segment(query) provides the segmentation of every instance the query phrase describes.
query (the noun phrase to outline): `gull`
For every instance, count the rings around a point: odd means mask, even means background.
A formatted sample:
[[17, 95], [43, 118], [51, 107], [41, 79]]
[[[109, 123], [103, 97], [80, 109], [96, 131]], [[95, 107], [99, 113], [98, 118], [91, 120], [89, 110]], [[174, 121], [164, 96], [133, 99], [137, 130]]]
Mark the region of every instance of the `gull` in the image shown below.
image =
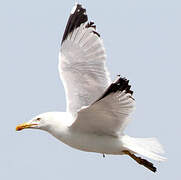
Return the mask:
[[137, 154], [158, 161], [163, 161], [167, 159], [159, 155], [164, 152], [162, 147], [156, 138], [135, 138], [124, 134], [124, 130], [131, 118], [131, 116], [135, 106], [135, 100], [133, 97], [133, 92], [129, 84], [129, 80], [120, 76], [113, 82], [111, 82], [109, 73], [105, 64], [106, 56], [104, 45], [99, 33], [96, 30], [96, 26], [94, 22], [88, 21], [88, 17], [86, 13], [86, 9], [80, 4], [76, 3], [71, 12], [63, 35], [59, 57], [59, 73], [65, 89], [67, 106], [66, 104], [66, 112], [49, 112], [38, 115], [26, 123], [21, 124], [16, 127], [17, 131], [28, 128], [38, 129], [46, 131], [64, 143], [72, 147], [83, 151], [101, 153], [105, 158], [105, 154], [118, 155], [128, 155], [138, 163], [143, 166], [156, 173], [156, 168], [152, 163], [147, 160], [137, 156]]

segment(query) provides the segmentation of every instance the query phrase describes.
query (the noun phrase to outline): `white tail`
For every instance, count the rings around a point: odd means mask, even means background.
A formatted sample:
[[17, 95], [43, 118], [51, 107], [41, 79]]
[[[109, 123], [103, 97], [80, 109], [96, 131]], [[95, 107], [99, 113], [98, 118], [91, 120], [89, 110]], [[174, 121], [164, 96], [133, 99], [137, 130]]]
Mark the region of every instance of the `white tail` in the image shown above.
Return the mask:
[[129, 150], [134, 153], [139, 154], [154, 160], [159, 161], [163, 161], [167, 159], [157, 154], [161, 154], [165, 152], [164, 151], [161, 144], [160, 144], [156, 138], [136, 138], [130, 137], [126, 135], [124, 135], [122, 140], [123, 142], [123, 146], [128, 150]]

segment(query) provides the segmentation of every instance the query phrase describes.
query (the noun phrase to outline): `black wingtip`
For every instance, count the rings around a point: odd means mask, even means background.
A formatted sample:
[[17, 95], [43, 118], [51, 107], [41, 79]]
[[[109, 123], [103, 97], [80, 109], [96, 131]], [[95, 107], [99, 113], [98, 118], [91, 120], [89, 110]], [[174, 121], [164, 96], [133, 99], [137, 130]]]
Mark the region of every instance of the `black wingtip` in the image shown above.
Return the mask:
[[87, 28], [91, 27], [95, 29], [95, 31], [92, 32], [97, 35], [99, 38], [100, 36], [100, 35], [97, 31], [96, 33], [96, 24], [95, 26], [94, 22], [91, 21], [87, 23], [86, 28]]
[[81, 6], [83, 5], [79, 4], [76, 4], [73, 8], [69, 17], [65, 30], [62, 40], [62, 44], [64, 40], [68, 37], [69, 33], [71, 33], [74, 29], [78, 27], [83, 23], [85, 23], [88, 19], [88, 17], [86, 13], [86, 9]]
[[82, 24], [86, 22], [87, 23], [85, 27], [87, 28], [91, 28], [90, 27], [94, 29], [95, 30], [91, 31], [99, 37], [100, 37], [100, 35], [96, 30], [96, 24], [95, 26], [94, 22], [88, 22], [86, 21], [88, 21], [88, 17], [86, 13], [86, 9], [81, 6], [83, 5], [79, 4], [75, 4], [75, 6], [73, 7], [67, 23], [63, 36], [61, 44], [66, 40], [68, 36], [71, 32]]
[[120, 76], [118, 76], [118, 79], [114, 82], [112, 84], [112, 91], [115, 92], [119, 90], [120, 91], [121, 91], [125, 90], [127, 94], [128, 93], [132, 95], [133, 93], [133, 91], [131, 89], [131, 85], [129, 85], [129, 80], [124, 77], [124, 78]]
[[133, 91], [131, 89], [131, 85], [129, 85], [129, 80], [128, 80], [125, 78], [123, 78], [119, 75], [118, 74], [118, 79], [109, 86], [105, 92], [96, 102], [102, 99], [112, 93], [114, 93], [118, 91], [125, 91], [125, 92], [130, 94], [130, 98], [134, 99], [133, 100], [135, 99], [131, 96], [133, 93]]

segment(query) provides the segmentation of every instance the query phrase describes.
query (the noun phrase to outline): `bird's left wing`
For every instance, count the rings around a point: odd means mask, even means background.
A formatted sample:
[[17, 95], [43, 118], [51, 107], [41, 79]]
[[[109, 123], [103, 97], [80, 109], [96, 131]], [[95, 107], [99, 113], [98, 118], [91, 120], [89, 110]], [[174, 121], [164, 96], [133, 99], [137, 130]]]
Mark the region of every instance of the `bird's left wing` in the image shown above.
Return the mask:
[[80, 4], [76, 4], [73, 9], [70, 16], [63, 36], [60, 54], [59, 69], [60, 75], [63, 82], [66, 94], [67, 106], [67, 111], [74, 114], [84, 106], [87, 106], [93, 103], [103, 93], [110, 83], [110, 79], [109, 74], [105, 65], [106, 56], [104, 46], [99, 34], [96, 31], [96, 27], [93, 22], [88, 22], [88, 18], [85, 10]]
[[83, 131], [93, 133], [103, 134], [116, 135], [122, 132], [126, 126], [130, 119], [131, 112], [132, 112], [134, 108], [135, 102], [134, 98], [132, 97], [133, 91], [130, 90], [131, 85], [127, 84], [130, 82], [127, 79], [119, 77], [117, 80], [110, 85], [102, 96], [91, 105], [87, 107], [82, 108], [78, 113], [76, 120], [72, 125], [71, 128], [76, 129], [80, 130], [78, 131]]

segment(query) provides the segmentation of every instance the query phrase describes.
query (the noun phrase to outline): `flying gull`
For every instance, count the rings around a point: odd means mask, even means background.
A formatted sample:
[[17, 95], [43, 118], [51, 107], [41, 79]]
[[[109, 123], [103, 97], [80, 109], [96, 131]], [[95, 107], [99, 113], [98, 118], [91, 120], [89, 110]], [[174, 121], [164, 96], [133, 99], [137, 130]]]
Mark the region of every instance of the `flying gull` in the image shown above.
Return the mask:
[[167, 159], [159, 155], [164, 152], [162, 147], [156, 138], [135, 138], [124, 134], [124, 130], [131, 118], [131, 114], [135, 106], [135, 101], [128, 79], [120, 77], [119, 75], [115, 81], [111, 83], [109, 73], [105, 64], [106, 59], [106, 55], [103, 43], [99, 33], [96, 30], [96, 26], [93, 21], [88, 22], [88, 17], [86, 13], [86, 9], [79, 4], [76, 4], [73, 8], [67, 23], [61, 44], [61, 47], [59, 57], [59, 72], [65, 89], [67, 105], [66, 112], [49, 112], [38, 115], [26, 123], [18, 125], [16, 128], [17, 131], [27, 128], [29, 128], [45, 130], [64, 143], [70, 146], [83, 151], [101, 153], [103, 157], [107, 154], [118, 155], [128, 155], [138, 163], [144, 166], [154, 172], [156, 172], [156, 167], [149, 161], [137, 156], [138, 154], [157, 161], [163, 161]]

